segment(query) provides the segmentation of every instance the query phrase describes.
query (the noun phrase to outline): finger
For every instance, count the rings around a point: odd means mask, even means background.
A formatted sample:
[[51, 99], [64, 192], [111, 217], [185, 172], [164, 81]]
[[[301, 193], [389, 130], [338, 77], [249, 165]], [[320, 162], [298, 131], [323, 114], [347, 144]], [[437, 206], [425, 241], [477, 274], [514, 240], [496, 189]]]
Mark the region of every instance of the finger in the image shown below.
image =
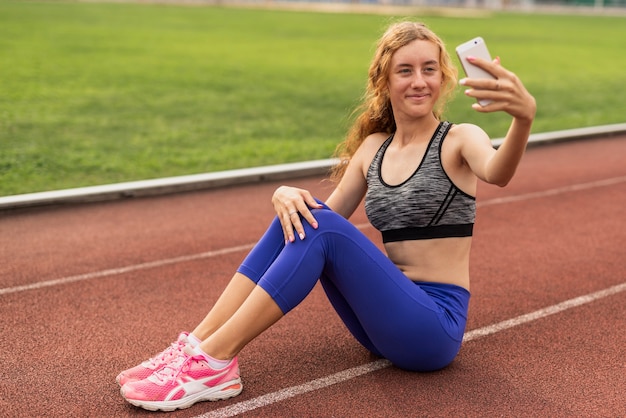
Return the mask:
[[503, 94], [499, 92], [494, 90], [474, 89], [469, 89], [464, 92], [465, 95], [476, 100], [476, 101], [480, 103], [491, 102], [500, 102], [504, 99]]
[[285, 239], [285, 243], [292, 241], [291, 236], [294, 234], [289, 230], [292, 226], [289, 218], [288, 213], [283, 205], [279, 204], [279, 201], [274, 201], [274, 207], [277, 214], [277, 217], [281, 225], [281, 227]]
[[[290, 211], [292, 212], [285, 211], [280, 217], [281, 222], [286, 242], [294, 242], [295, 240], [294, 230], [294, 226], [292, 222], [292, 217], [290, 213], [294, 215], [298, 212], [296, 211]], [[294, 218], [297, 216], [293, 216]]]
[[507, 85], [507, 80], [500, 78], [478, 78], [472, 79], [468, 78], [464, 78], [459, 81], [459, 84], [465, 87], [469, 87], [473, 89], [488, 90], [498, 91], [499, 90], [505, 90]]
[[307, 209], [302, 215], [307, 222], [315, 229], [317, 229], [319, 225], [316, 219], [312, 213]]
[[300, 214], [296, 211], [292, 211], [289, 215], [291, 224], [292, 224], [294, 229], [300, 240], [303, 240], [305, 237], [304, 227], [303, 226], [300, 218]]
[[[500, 57], [496, 57], [492, 62], [479, 58], [475, 57], [468, 57], [468, 61], [472, 64], [482, 69], [492, 75], [496, 79], [506, 79], [511, 77], [512, 73], [500, 65]], [[480, 80], [484, 80], [486, 79], [474, 78], [466, 78], [462, 80], [470, 81], [466, 84], [473, 86], [475, 81]]]
[[306, 235], [302, 219], [305, 219], [314, 229], [318, 229], [318, 223], [316, 219], [307, 206], [306, 206], [296, 213], [290, 214], [290, 220], [292, 223], [298, 236], [303, 240]]
[[[310, 209], [307, 205], [304, 204], [297, 209], [299, 210], [293, 210], [288, 213], [289, 218], [292, 225], [296, 233], [302, 241], [305, 238], [306, 234], [302, 220], [303, 218], [307, 222], [315, 229], [317, 229], [319, 225], [316, 219]], [[315, 200], [315, 207], [323, 207], [323, 205], [319, 204]]]
[[470, 56], [466, 58], [468, 62], [490, 73], [495, 76], [497, 71], [502, 68], [499, 61], [499, 57], [491, 61], [488, 61], [478, 57]]
[[317, 208], [319, 209], [323, 207], [323, 205], [317, 202], [317, 200], [312, 196], [310, 192], [306, 191], [308, 192], [303, 193], [304, 200], [308, 207], [313, 208]]
[[497, 111], [504, 110], [504, 106], [502, 103], [493, 101], [491, 103], [484, 105], [484, 106], [478, 103], [474, 103], [472, 104], [472, 108], [477, 111], [483, 113], [488, 113]]
[[319, 225], [316, 219], [311, 212], [310, 208], [315, 208], [320, 209], [324, 206], [320, 204], [310, 195], [306, 197], [305, 196], [306, 206], [300, 209], [299, 212], [314, 229], [317, 229]]

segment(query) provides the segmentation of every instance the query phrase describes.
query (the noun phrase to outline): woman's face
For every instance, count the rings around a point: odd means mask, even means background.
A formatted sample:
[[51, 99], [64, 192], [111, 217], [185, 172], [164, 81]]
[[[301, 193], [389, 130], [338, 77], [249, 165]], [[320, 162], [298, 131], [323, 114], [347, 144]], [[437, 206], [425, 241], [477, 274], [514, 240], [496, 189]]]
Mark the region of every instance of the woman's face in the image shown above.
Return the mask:
[[432, 114], [434, 106], [439, 97], [443, 77], [439, 60], [440, 53], [438, 45], [426, 40], [415, 40], [396, 51], [392, 57], [388, 79], [389, 96], [396, 121], [418, 118]]

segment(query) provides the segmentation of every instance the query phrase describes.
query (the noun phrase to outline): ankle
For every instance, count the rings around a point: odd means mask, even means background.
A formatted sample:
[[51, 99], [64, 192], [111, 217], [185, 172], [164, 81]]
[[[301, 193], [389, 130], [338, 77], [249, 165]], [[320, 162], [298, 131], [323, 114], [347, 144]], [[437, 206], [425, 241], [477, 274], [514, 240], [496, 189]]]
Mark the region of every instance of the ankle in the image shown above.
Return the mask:
[[192, 347], [194, 348], [198, 346], [203, 341], [197, 337], [192, 333], [190, 333], [187, 337], [187, 339]]
[[209, 364], [211, 368], [216, 369], [221, 369], [227, 366], [232, 360], [232, 358], [226, 359], [218, 359], [213, 357], [207, 353], [199, 346], [194, 348], [195, 353], [204, 357]]

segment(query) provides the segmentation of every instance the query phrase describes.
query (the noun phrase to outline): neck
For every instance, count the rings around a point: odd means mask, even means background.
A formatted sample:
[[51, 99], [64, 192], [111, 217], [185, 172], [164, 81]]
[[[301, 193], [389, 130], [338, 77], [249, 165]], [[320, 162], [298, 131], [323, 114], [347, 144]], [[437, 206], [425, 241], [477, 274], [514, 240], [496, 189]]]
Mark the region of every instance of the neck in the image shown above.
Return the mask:
[[432, 113], [430, 115], [397, 123], [397, 128], [394, 135], [394, 139], [404, 144], [414, 142], [418, 142], [429, 141], [440, 122]]

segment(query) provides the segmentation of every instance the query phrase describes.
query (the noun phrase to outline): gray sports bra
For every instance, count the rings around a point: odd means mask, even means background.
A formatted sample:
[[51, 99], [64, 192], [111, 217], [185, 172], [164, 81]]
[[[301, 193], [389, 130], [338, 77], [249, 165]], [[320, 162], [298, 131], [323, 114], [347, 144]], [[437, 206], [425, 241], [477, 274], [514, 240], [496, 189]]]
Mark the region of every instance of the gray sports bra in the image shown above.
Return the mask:
[[365, 198], [365, 212], [371, 224], [382, 233], [383, 242], [472, 236], [475, 217], [475, 198], [465, 193], [455, 186], [446, 173], [441, 162], [441, 146], [452, 124], [446, 121], [440, 123], [428, 146], [420, 164], [414, 173], [401, 184], [392, 186], [384, 182], [381, 173], [382, 162], [386, 151], [393, 138], [393, 134], [383, 143], [370, 164], [367, 174], [368, 189]]

